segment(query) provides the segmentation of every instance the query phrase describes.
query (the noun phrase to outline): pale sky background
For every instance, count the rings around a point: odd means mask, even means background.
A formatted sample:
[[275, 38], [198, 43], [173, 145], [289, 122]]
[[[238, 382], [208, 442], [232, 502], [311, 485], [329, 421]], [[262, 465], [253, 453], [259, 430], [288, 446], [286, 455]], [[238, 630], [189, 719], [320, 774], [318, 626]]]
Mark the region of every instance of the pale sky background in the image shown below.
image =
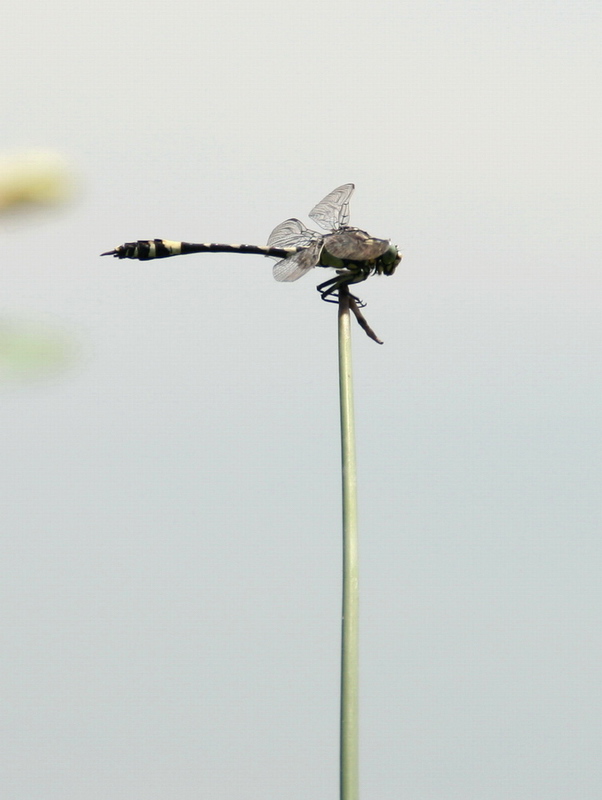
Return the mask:
[[598, 800], [602, 795], [602, 505], [600, 500], [601, 214], [600, 5], [594, 2], [269, 2], [173, 3], [4, 0], [0, 149], [51, 147], [70, 159], [80, 181], [76, 199], [50, 216], [0, 220], [2, 266], [1, 321], [62, 337], [73, 356], [62, 371], [5, 378], [2, 390], [1, 691], [0, 794], [4, 800], [208, 800], [337, 798], [340, 589], [340, 500], [335, 307], [320, 302], [315, 290], [323, 270], [290, 285], [273, 282], [270, 263], [258, 257], [202, 255], [145, 264], [98, 258], [102, 251], [139, 237], [263, 243], [277, 222], [307, 213], [331, 188], [355, 181], [350, 222], [397, 243], [405, 255], [395, 277], [372, 279], [360, 288], [368, 319], [386, 343], [380, 348], [355, 327], [354, 344], [361, 520], [361, 800]]

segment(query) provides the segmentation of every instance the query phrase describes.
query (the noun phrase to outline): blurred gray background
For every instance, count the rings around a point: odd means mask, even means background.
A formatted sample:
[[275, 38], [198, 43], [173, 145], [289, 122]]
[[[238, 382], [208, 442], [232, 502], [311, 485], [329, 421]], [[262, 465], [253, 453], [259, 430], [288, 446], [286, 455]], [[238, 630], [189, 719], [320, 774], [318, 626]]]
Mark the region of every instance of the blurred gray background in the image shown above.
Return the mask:
[[350, 222], [397, 243], [405, 257], [393, 278], [373, 278], [359, 291], [382, 348], [353, 328], [361, 520], [361, 781], [364, 800], [555, 800], [600, 798], [602, 791], [600, 418], [601, 310], [600, 7], [592, 2], [256, 2], [88, 3], [6, 0], [3, 11], [1, 148], [51, 147], [69, 159], [79, 182], [73, 201], [50, 215], [0, 219], [2, 262], [1, 322], [60, 336], [71, 355], [62, 369], [5, 376], [2, 387], [1, 506], [1, 795], [7, 800], [337, 798], [340, 589], [340, 494], [335, 307], [320, 302], [313, 286], [327, 276], [321, 270], [292, 285], [273, 282], [270, 263], [259, 257], [200, 255], [151, 263], [99, 259], [100, 252], [141, 237], [263, 244], [275, 224], [292, 215], [302, 218], [330, 189], [355, 181]]

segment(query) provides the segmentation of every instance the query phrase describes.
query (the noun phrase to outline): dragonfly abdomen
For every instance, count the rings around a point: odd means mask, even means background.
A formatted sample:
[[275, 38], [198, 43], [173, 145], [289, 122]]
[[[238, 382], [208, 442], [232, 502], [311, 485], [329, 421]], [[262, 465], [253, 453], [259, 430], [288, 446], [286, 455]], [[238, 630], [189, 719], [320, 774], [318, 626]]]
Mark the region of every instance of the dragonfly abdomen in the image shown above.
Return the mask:
[[141, 240], [121, 245], [101, 255], [111, 255], [121, 259], [125, 258], [143, 260], [149, 260], [187, 254], [209, 252], [216, 252], [250, 254], [254, 254], [274, 257], [282, 259], [290, 256], [297, 252], [299, 248], [290, 248], [272, 247], [241, 244], [205, 243], [194, 243], [173, 241], [164, 239], [155, 239], [151, 240]]

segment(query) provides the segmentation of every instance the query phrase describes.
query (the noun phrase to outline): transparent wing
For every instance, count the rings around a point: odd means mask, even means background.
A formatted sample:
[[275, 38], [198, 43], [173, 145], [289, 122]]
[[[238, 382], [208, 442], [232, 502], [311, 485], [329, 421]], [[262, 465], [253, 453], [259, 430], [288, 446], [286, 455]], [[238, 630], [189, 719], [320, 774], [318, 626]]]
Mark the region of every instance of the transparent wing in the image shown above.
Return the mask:
[[383, 240], [372, 237], [364, 231], [354, 228], [347, 228], [324, 237], [324, 247], [331, 255], [337, 258], [359, 261], [363, 261], [377, 258], [385, 253], [390, 244], [390, 240]]
[[323, 239], [321, 237], [306, 248], [287, 258], [281, 260], [276, 263], [273, 268], [273, 275], [276, 281], [283, 282], [290, 282], [298, 280], [318, 263], [321, 253], [323, 245]]
[[277, 226], [271, 233], [266, 244], [270, 247], [307, 247], [316, 240], [322, 238], [322, 235], [309, 229], [299, 220], [295, 218], [291, 218], [286, 220]]
[[355, 188], [354, 184], [350, 183], [341, 186], [332, 191], [317, 204], [309, 214], [310, 218], [319, 224], [321, 228], [330, 231], [336, 230], [347, 225], [349, 221], [349, 200]]

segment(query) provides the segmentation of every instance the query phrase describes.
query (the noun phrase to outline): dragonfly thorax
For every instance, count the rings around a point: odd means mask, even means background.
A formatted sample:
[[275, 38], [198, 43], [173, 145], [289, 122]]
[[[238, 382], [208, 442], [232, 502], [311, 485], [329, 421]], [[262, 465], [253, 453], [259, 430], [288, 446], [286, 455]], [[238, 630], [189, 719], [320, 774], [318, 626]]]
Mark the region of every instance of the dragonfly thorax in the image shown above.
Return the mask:
[[372, 274], [392, 275], [401, 260], [397, 247], [388, 240], [377, 239], [361, 229], [347, 227], [328, 235], [323, 238], [323, 245], [317, 266], [330, 267], [340, 270], [347, 270], [357, 275], [361, 275], [365, 278]]

